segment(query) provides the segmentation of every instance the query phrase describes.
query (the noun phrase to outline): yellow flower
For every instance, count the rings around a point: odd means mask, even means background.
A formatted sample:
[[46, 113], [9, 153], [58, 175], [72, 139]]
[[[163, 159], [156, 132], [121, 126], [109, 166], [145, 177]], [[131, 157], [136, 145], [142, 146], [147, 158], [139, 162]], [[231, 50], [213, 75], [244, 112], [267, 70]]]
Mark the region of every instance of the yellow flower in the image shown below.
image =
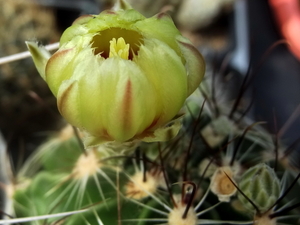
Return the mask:
[[[71, 124], [86, 132], [88, 136], [85, 144], [89, 146], [109, 141], [126, 142], [138, 139], [149, 141], [166, 140], [172, 127], [166, 126], [177, 114], [183, 105], [186, 99], [198, 86], [204, 74], [205, 66], [202, 56], [187, 39], [182, 36], [168, 16], [162, 13], [150, 18], [146, 18], [136, 11], [128, 6], [125, 2], [121, 1], [123, 8], [105, 11], [97, 15], [80, 17], [62, 34], [59, 50], [51, 56], [45, 49], [32, 42], [26, 42], [40, 74], [45, 80], [53, 93], [57, 98], [58, 108], [63, 117]], [[175, 126], [177, 130], [179, 126]]]

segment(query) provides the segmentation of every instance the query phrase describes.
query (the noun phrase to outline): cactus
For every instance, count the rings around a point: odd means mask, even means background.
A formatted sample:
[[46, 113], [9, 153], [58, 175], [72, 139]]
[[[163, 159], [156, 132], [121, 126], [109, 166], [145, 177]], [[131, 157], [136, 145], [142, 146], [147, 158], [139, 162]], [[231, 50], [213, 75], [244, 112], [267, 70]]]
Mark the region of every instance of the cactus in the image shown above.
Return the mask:
[[[60, 50], [52, 56], [42, 47], [31, 42], [28, 45], [39, 72], [57, 98], [59, 109], [61, 113], [71, 125], [65, 121], [62, 129], [50, 135], [26, 160], [14, 175], [5, 154], [6, 148], [4, 139], [0, 138], [1, 181], [0, 186], [3, 194], [2, 217], [0, 224], [20, 224], [109, 225], [132, 224], [142, 225], [155, 224], [182, 225], [215, 224], [253, 224], [258, 225], [299, 224], [299, 196], [297, 192], [300, 187], [298, 171], [288, 162], [287, 154], [269, 154], [278, 146], [282, 149], [288, 148], [279, 143], [274, 143], [272, 134], [263, 129], [260, 122], [252, 121], [230, 101], [221, 101], [225, 92], [220, 96], [216, 95], [212, 72], [209, 67], [202, 81], [204, 66], [201, 54], [179, 32], [169, 18], [160, 14], [148, 20], [136, 12], [124, 1], [118, 1], [122, 11], [107, 11], [100, 15], [103, 20], [97, 21], [96, 16], [80, 18], [63, 36]], [[126, 83], [120, 78], [108, 82], [108, 89], [101, 101], [117, 115], [119, 123], [114, 123], [107, 110], [94, 98], [87, 85], [87, 81], [95, 90], [94, 84], [101, 85], [101, 80], [88, 81], [79, 74], [84, 72], [97, 73], [94, 69], [95, 57], [110, 61], [102, 70], [116, 71], [116, 76], [123, 71], [136, 87], [132, 92], [126, 91]], [[140, 61], [134, 62], [140, 48], [148, 47], [149, 65], [143, 64], [139, 70], [147, 70], [144, 78], [136, 78], [134, 74], [129, 74], [130, 69], [137, 67]], [[152, 89], [156, 90], [162, 99], [157, 106], [150, 103], [155, 102], [152, 98], [147, 103], [147, 96], [134, 96], [136, 101], [129, 105], [130, 111], [117, 111], [128, 103], [122, 96], [150, 94]], [[102, 45], [100, 32], [108, 41], [108, 47], [101, 50], [96, 54], [88, 54], [89, 48], [95, 44], [89, 41], [97, 39], [97, 45]], [[107, 21], [116, 26], [108, 31], [117, 32], [122, 31], [126, 38], [114, 37], [106, 33], [106, 24], [102, 21]], [[155, 52], [161, 44], [162, 49], [168, 57], [159, 57], [160, 65], [154, 68]], [[170, 90], [166, 90], [170, 76], [177, 80]], [[169, 31], [161, 34], [158, 30], [152, 30], [148, 27], [163, 27]], [[176, 74], [164, 68], [164, 64], [176, 67]], [[147, 21], [138, 34], [137, 21]], [[100, 112], [104, 114], [103, 118], [94, 120], [94, 114]], [[91, 36], [97, 23], [102, 31]], [[76, 93], [79, 89], [86, 94], [83, 99]], [[74, 59], [78, 51], [83, 51], [84, 56]], [[115, 64], [121, 68], [114, 68], [111, 63], [118, 60], [122, 63]], [[128, 41], [132, 35], [137, 39], [137, 43]], [[90, 66], [81, 67], [85, 59]], [[149, 109], [153, 111], [145, 116], [141, 112], [148, 113]], [[67, 91], [75, 86], [72, 94]], [[153, 124], [154, 116], [158, 121]], [[125, 26], [120, 30], [117, 26]], [[162, 73], [156, 78], [158, 72]]]
[[[256, 166], [252, 167], [245, 172], [241, 178], [239, 185], [242, 192], [250, 198], [260, 211], [264, 211], [271, 207], [276, 201], [279, 197], [280, 191], [280, 184], [279, 180], [274, 171], [270, 167], [265, 164], [257, 164]], [[253, 206], [247, 201], [244, 200], [246, 199], [239, 194], [239, 199], [248, 210], [253, 210]]]

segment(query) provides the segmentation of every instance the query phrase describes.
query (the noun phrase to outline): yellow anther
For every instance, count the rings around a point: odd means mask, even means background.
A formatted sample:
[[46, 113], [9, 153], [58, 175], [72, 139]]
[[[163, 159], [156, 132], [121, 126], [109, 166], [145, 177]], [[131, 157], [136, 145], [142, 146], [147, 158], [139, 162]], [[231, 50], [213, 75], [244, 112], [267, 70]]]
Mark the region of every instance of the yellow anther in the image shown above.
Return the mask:
[[110, 42], [110, 48], [109, 57], [120, 57], [127, 60], [129, 56], [129, 44], [126, 44], [125, 40], [121, 37], [116, 40], [114, 37]]

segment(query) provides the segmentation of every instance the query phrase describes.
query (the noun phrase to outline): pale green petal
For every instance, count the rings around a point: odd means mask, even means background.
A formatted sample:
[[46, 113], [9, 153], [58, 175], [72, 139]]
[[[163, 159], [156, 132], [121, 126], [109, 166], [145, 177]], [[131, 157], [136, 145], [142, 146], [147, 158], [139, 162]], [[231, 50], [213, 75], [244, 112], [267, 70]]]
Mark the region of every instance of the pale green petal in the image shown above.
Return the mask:
[[160, 99], [157, 103], [157, 114], [160, 118], [158, 124], [163, 125], [174, 117], [178, 112], [183, 105], [185, 100], [187, 96], [187, 80], [186, 71], [184, 66], [181, 61], [181, 59], [176, 53], [176, 52], [167, 45], [157, 40], [148, 40], [150, 41], [145, 41], [145, 45], [141, 46], [138, 56], [134, 59], [139, 66], [141, 70], [145, 73], [150, 82], [155, 86], [155, 90]]
[[72, 49], [59, 50], [49, 59], [45, 70], [46, 72], [45, 77], [46, 81], [48, 84], [50, 89], [55, 96], [57, 96], [59, 87], [64, 80], [66, 80], [70, 79], [73, 73], [74, 69], [74, 57], [76, 57], [77, 53], [76, 49], [72, 48]]
[[31, 54], [36, 67], [41, 77], [45, 80], [45, 70], [47, 62], [49, 59], [51, 55], [43, 46], [39, 46], [36, 42], [28, 41], [29, 42], [25, 42], [27, 46], [27, 47]]
[[[103, 95], [102, 91], [103, 87], [102, 83], [98, 81], [100, 78], [98, 75], [100, 68], [101, 62], [104, 60], [99, 57], [95, 57], [91, 50], [92, 49], [84, 49], [72, 60], [71, 65], [72, 71], [70, 74], [70, 79], [76, 80], [77, 84], [76, 89], [76, 94], [70, 95], [72, 99], [68, 99], [64, 100], [64, 101], [73, 103], [69, 105], [69, 111], [60, 112], [66, 119], [70, 123], [82, 129], [98, 135], [98, 136], [105, 135], [105, 129], [103, 126], [103, 121], [104, 115], [102, 111], [103, 105], [103, 100], [102, 102]], [[74, 118], [72, 113], [76, 114], [77, 121], [72, 123], [70, 120]], [[58, 95], [58, 101], [61, 97], [61, 95]], [[111, 96], [107, 95], [107, 98], [111, 98]], [[67, 71], [64, 73], [68, 73], [71, 71]], [[61, 91], [59, 89], [59, 94]]]
[[142, 14], [137, 11], [133, 9], [129, 9], [129, 10], [120, 11], [118, 12], [119, 16], [119, 18], [129, 25], [130, 27], [127, 28], [133, 27], [134, 23], [137, 23], [135, 22], [140, 21], [146, 19], [146, 17], [142, 15]]
[[[107, 59], [99, 62], [93, 58], [84, 64], [78, 65], [75, 69], [72, 78], [78, 80], [79, 85], [77, 98], [78, 100], [76, 110], [79, 110], [80, 128], [87, 130], [94, 136], [105, 136], [105, 140], [111, 138], [118, 141], [125, 141], [133, 137], [137, 134], [141, 133], [155, 121], [156, 104], [157, 96], [151, 84], [143, 74], [143, 72], [136, 66], [134, 62], [116, 57]], [[68, 116], [64, 115], [66, 118], [68, 121]]]
[[60, 44], [61, 46], [66, 43], [72, 40], [74, 42], [73, 38], [82, 36], [88, 33], [88, 29], [84, 26], [80, 24], [74, 24], [65, 30], [60, 39]]
[[178, 43], [183, 55], [186, 60], [186, 64], [188, 79], [188, 96], [192, 94], [200, 84], [203, 78], [205, 71], [205, 62], [202, 56], [198, 50], [185, 38], [181, 36], [180, 35], [177, 39]]
[[97, 33], [110, 28], [119, 28], [138, 31], [140, 30], [136, 28], [134, 24], [138, 21], [142, 21], [146, 18], [143, 15], [133, 9], [129, 9], [131, 10], [121, 10], [116, 12], [108, 10], [106, 11], [101, 12], [94, 20], [90, 20], [87, 25], [86, 25], [91, 33]]
[[[166, 14], [159, 14], [159, 15], [151, 17], [141, 21], [136, 22], [134, 25], [146, 38], [153, 39], [157, 39], [168, 45], [180, 56], [181, 56], [181, 52], [179, 47], [176, 41], [176, 36], [181, 35], [180, 33], [174, 24], [171, 18]], [[167, 59], [163, 60], [167, 62]]]
[[63, 115], [68, 122], [74, 126], [81, 127], [82, 125], [80, 119], [80, 114], [78, 108], [78, 102], [79, 104], [78, 97], [78, 81], [74, 80], [64, 80], [60, 86], [57, 97], [57, 104], [59, 112]]
[[121, 141], [125, 141], [143, 132], [152, 125], [157, 122], [158, 119], [156, 114], [158, 105], [157, 107], [158, 96], [154, 88], [151, 83], [145, 75], [145, 73], [131, 61], [122, 60], [119, 58], [113, 58], [110, 66], [117, 65], [119, 69], [117, 72], [119, 77], [116, 88], [115, 102], [116, 104], [113, 110], [118, 115], [116, 119], [113, 115], [110, 119], [111, 123], [116, 126], [106, 125], [111, 127], [114, 132], [118, 133], [118, 138], [115, 140]]

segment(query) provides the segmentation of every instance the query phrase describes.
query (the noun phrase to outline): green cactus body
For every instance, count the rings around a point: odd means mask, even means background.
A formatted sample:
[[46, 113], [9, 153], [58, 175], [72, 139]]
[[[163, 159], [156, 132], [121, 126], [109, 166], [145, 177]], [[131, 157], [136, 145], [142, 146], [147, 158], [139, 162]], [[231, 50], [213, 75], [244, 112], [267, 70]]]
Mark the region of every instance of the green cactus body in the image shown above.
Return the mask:
[[[257, 206], [260, 212], [264, 212], [273, 206], [273, 205], [279, 197], [280, 193], [280, 182], [273, 169], [267, 165], [263, 163], [261, 163], [247, 170], [243, 175], [239, 183], [239, 187], [242, 192]], [[250, 202], [240, 193], [239, 193], [238, 197], [245, 207], [249, 210], [254, 211], [254, 208]]]

